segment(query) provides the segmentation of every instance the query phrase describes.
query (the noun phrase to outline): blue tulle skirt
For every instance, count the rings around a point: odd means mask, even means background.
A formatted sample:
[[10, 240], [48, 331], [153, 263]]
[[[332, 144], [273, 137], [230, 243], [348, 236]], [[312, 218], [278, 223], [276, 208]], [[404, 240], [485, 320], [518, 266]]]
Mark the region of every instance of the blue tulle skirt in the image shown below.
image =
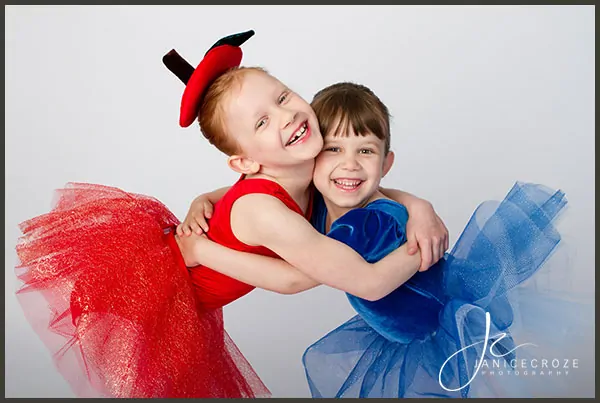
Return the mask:
[[[544, 343], [559, 347], [568, 335], [549, 337], [552, 330], [569, 323], [571, 308], [566, 301], [556, 310], [557, 299], [546, 300], [533, 289], [522, 286], [549, 260], [561, 240], [553, 222], [567, 203], [564, 193], [541, 186], [518, 182], [502, 202], [484, 202], [476, 210], [450, 253], [427, 271], [418, 273], [402, 286], [383, 299], [372, 303], [348, 294], [348, 299], [358, 314], [310, 346], [302, 356], [312, 397], [442, 397], [531, 396], [527, 388], [529, 380], [515, 375], [523, 358], [535, 359], [538, 347]], [[539, 325], [530, 317], [537, 308], [540, 315], [555, 312], [557, 316]], [[512, 371], [513, 376], [497, 376], [500, 371]], [[515, 339], [515, 332], [526, 335], [528, 339]], [[529, 319], [522, 317], [522, 312], [529, 312]]]

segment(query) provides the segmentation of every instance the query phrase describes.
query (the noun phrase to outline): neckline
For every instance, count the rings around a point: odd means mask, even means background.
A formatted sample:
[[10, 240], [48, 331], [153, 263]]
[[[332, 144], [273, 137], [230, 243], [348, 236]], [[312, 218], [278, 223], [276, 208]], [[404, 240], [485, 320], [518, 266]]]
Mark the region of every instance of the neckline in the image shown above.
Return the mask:
[[327, 208], [323, 197], [323, 204], [325, 207], [325, 214], [323, 218], [323, 228], [326, 229], [325, 233], [329, 232], [334, 223], [343, 218], [344, 216], [352, 211], [359, 209], [369, 209], [376, 204], [385, 204], [398, 205], [402, 206], [401, 204], [395, 201], [384, 198], [377, 199], [370, 202], [366, 205], [362, 207], [353, 208], [349, 210], [341, 216], [336, 219], [337, 220], [332, 221], [329, 227], [329, 230], [327, 230], [327, 218], [329, 216], [329, 212]]
[[297, 213], [301, 214], [305, 219], [309, 220], [312, 214], [313, 201], [314, 195], [314, 189], [309, 189], [314, 186], [311, 181], [308, 189], [309, 191], [309, 199], [306, 214], [299, 205], [286, 189], [276, 181], [264, 178], [245, 178], [245, 174], [243, 174], [238, 181], [239, 182], [243, 180], [246, 181], [264, 181], [269, 183], [275, 185], [278, 189], [292, 204]]

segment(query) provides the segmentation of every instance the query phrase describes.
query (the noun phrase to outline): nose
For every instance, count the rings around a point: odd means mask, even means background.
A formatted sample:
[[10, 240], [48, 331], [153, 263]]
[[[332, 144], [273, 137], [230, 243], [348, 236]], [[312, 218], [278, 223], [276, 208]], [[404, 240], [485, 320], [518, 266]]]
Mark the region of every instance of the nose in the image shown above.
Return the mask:
[[357, 160], [356, 155], [355, 153], [343, 153], [345, 154], [343, 158], [343, 160], [341, 164], [341, 168], [348, 171], [356, 171], [360, 170], [361, 167]]
[[293, 111], [284, 111], [282, 114], [282, 129], [286, 129], [293, 125], [293, 124], [296, 120], [297, 114], [297, 112]]

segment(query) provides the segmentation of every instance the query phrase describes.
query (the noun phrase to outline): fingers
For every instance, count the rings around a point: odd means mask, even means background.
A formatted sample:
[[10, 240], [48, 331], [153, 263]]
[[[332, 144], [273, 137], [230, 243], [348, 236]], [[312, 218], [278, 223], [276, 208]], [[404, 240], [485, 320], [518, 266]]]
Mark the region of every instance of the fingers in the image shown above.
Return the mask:
[[448, 229], [446, 229], [446, 236], [444, 238], [444, 252], [450, 249], [450, 235], [448, 235]]
[[192, 232], [186, 220], [178, 225], [176, 231], [177, 235], [180, 237], [187, 236], [191, 235]]
[[425, 240], [419, 243], [421, 254], [421, 266], [419, 271], [426, 271], [432, 264], [432, 258], [433, 260], [432, 251], [432, 246], [430, 240]]
[[439, 259], [443, 258], [444, 255], [446, 250], [447, 250], [446, 245], [447, 241], [445, 240], [441, 242], [439, 248]]
[[[205, 201], [204, 204], [204, 213], [205, 217], [209, 219], [212, 217], [213, 211], [213, 206], [211, 202]], [[205, 230], [208, 231], [208, 228]]]
[[189, 221], [189, 231], [190, 229], [191, 233], [195, 233], [199, 235], [203, 232], [203, 230], [197, 220], [193, 219]]
[[198, 235], [208, 232], [209, 228], [208, 223], [204, 217], [196, 217], [194, 214], [192, 217], [186, 218], [186, 220], [178, 225], [176, 231], [177, 235], [182, 236], [189, 236], [194, 233]]
[[440, 238], [434, 236], [433, 238], [432, 236], [432, 243], [431, 247], [432, 251], [432, 259], [431, 264], [433, 264], [437, 262], [441, 257], [440, 250], [441, 252], [441, 247], [442, 243]]
[[444, 249], [444, 254], [449, 248], [449, 232], [446, 226], [442, 220], [438, 217], [438, 221], [443, 229], [442, 240], [442, 245]]
[[178, 225], [176, 231], [177, 235], [181, 237], [185, 236], [188, 237], [194, 233], [201, 235], [204, 231], [198, 222], [193, 218], [186, 218], [186, 220]]
[[412, 234], [408, 234], [407, 244], [408, 250], [408, 254], [410, 255], [414, 255], [418, 250], [418, 245], [415, 234], [413, 232]]
[[444, 224], [444, 233], [442, 238], [441, 249], [441, 257], [442, 259], [444, 255], [448, 249], [448, 245], [449, 243], [448, 238], [449, 238], [447, 229]]
[[207, 232], [209, 228], [208, 223], [205, 218], [204, 216], [199, 216], [193, 215], [193, 219], [190, 223], [190, 227], [191, 226], [193, 231], [199, 235], [200, 235], [204, 232]]
[[189, 224], [187, 223], [183, 225], [183, 230], [184, 236], [190, 236], [192, 234], [192, 230]]
[[211, 202], [207, 200], [203, 194], [194, 199], [186, 217], [183, 222], [178, 225], [176, 232], [179, 236], [189, 236], [193, 234], [201, 235], [209, 231], [209, 227], [207, 220], [211, 218], [213, 214], [213, 206]]

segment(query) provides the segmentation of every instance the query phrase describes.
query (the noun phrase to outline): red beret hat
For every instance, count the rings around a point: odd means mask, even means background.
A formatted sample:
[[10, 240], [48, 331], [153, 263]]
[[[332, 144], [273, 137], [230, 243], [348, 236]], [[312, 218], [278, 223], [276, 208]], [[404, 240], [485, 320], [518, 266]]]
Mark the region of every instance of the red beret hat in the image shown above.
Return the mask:
[[223, 38], [216, 42], [208, 51], [195, 69], [173, 49], [163, 57], [163, 64], [172, 72], [186, 85], [181, 102], [179, 123], [181, 127], [189, 127], [197, 117], [203, 96], [208, 88], [218, 77], [231, 68], [239, 66], [242, 59], [241, 45], [254, 35], [254, 31], [250, 30], [245, 32], [234, 34]]

